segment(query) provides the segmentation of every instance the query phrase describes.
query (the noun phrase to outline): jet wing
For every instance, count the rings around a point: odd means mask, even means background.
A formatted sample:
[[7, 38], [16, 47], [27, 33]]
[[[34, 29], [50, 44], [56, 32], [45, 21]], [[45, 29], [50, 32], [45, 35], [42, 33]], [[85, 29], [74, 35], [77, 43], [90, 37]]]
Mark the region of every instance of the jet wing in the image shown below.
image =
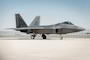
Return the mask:
[[20, 30], [24, 30], [35, 29], [57, 29], [54, 27], [24, 27], [20, 28], [10, 28], [8, 29]]

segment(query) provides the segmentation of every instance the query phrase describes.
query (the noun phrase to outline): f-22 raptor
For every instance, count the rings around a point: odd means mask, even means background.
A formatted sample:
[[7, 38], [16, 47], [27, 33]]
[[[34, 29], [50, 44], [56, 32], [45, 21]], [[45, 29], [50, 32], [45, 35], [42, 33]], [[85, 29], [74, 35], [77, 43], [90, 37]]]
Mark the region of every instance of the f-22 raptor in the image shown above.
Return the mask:
[[40, 16], [36, 16], [35, 18], [30, 25], [29, 27], [26, 23], [25, 23], [23, 19], [20, 15], [21, 14], [15, 14], [16, 22], [16, 28], [11, 28], [17, 31], [23, 32], [29, 34], [34, 34], [30, 36], [32, 37], [30, 38], [34, 39], [35, 39], [35, 38], [37, 34], [41, 34], [43, 39], [44, 39], [48, 38], [46, 36], [46, 34], [60, 34], [61, 35], [61, 39], [63, 39], [62, 34], [73, 33], [73, 32], [77, 32], [85, 30], [84, 28], [80, 27], [77, 26], [70, 22], [66, 21], [64, 22], [51, 25], [44, 26], [40, 26]]

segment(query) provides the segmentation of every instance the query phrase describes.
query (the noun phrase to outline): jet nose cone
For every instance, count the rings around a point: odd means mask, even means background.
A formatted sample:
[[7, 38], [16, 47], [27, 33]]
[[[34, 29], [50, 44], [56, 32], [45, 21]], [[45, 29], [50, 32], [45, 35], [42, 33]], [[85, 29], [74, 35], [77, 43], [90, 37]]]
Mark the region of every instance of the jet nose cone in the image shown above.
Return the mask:
[[81, 27], [79, 27], [80, 32], [81, 31], [84, 31], [85, 29]]
[[82, 32], [83, 31], [86, 29], [82, 28]]

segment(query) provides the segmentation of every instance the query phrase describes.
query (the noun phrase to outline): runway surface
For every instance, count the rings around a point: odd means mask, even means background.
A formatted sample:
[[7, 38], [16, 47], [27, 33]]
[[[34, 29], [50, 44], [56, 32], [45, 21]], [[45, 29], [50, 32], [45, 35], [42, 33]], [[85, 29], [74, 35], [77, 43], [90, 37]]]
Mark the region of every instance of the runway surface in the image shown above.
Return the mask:
[[18, 39], [18, 40], [16, 39], [12, 40], [14, 39], [9, 39], [11, 40], [2, 38], [0, 40], [0, 60], [90, 60], [90, 38], [65, 38], [62, 40], [57, 39], [59, 38], [55, 39], [54, 38], [52, 39], [43, 40], [41, 39], [30, 40], [28, 39], [22, 39], [24, 40]]

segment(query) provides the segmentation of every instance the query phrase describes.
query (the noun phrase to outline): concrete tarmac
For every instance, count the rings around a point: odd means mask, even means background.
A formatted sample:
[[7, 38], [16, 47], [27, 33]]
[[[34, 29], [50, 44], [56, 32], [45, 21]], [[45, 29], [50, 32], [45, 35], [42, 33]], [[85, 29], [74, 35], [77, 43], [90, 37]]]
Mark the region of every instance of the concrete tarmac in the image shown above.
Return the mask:
[[24, 40], [18, 39], [19, 40], [15, 39], [9, 39], [11, 40], [7, 39], [2, 39], [1, 37], [0, 42], [0, 60], [90, 60], [90, 38], [65, 38], [62, 40], [57, 39], [59, 38], [53, 39], [55, 38], [45, 40], [39, 39], [37, 40], [36, 38], [35, 40], [23, 39]]

